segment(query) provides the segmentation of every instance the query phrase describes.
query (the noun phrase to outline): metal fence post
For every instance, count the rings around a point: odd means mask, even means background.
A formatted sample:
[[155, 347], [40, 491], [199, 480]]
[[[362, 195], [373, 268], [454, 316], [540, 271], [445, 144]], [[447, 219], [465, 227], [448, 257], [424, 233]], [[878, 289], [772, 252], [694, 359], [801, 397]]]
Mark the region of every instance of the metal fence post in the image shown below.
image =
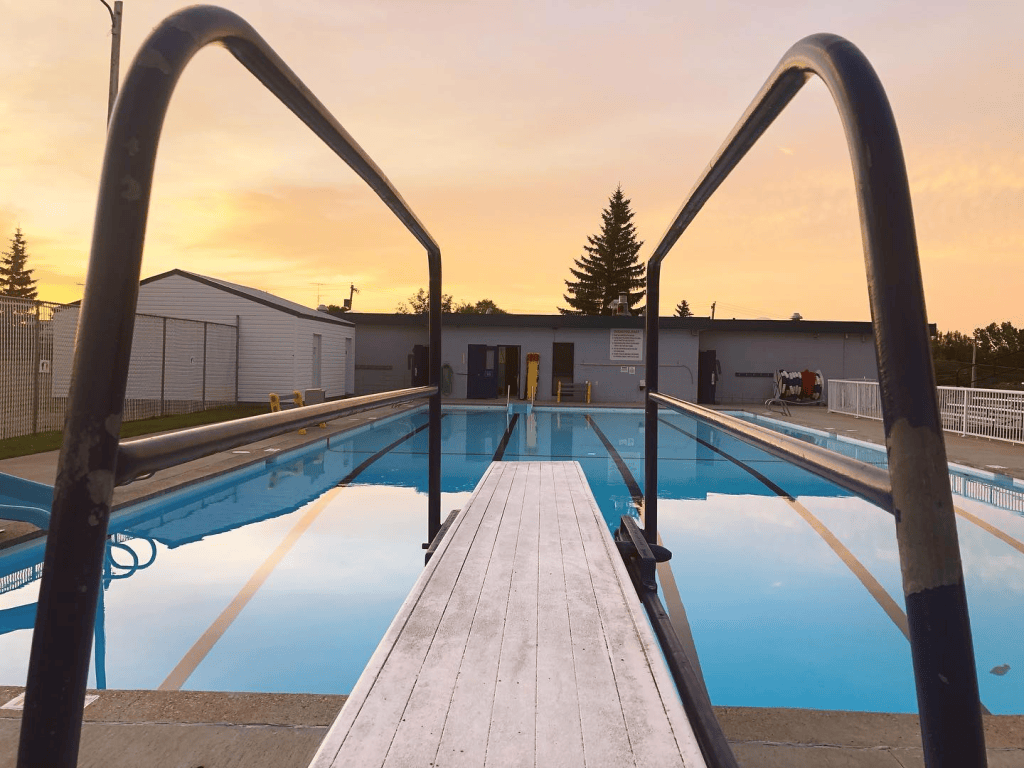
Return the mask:
[[236, 314], [235, 339], [235, 358], [234, 403], [237, 407], [239, 400], [239, 361], [240, 339], [240, 316]]
[[36, 302], [35, 307], [34, 354], [32, 357], [34, 362], [33, 385], [33, 403], [32, 434], [38, 433], [39, 396], [39, 385], [41, 352], [40, 323], [41, 304]]
[[162, 341], [161, 362], [160, 409], [160, 416], [165, 415], [165, 386], [166, 364], [166, 351], [167, 329], [167, 317], [162, 319]]
[[203, 361], [202, 384], [202, 410], [206, 411], [206, 386], [207, 366], [208, 344], [207, 346], [208, 323], [204, 322], [203, 327], [204, 334], [203, 337]]
[[966, 436], [967, 431], [968, 411], [970, 406], [971, 394], [971, 389], [964, 389], [964, 408], [963, 415], [961, 436]]

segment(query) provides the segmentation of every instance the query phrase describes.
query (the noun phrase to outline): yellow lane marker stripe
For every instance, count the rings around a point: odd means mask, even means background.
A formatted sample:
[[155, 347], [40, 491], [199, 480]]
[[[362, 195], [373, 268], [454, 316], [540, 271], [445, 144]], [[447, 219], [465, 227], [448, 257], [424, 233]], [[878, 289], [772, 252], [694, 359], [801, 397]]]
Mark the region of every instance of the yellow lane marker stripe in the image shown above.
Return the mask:
[[1024, 554], [1024, 544], [1003, 531], [980, 518], [958, 507], [953, 506], [957, 514], [1001, 540], [1013, 548]]
[[227, 607], [190, 649], [158, 688], [158, 690], [179, 690], [270, 575], [283, 558], [342, 488], [331, 488], [309, 508], [284, 539], [253, 575]]
[[909, 628], [906, 614], [884, 588], [866, 568], [824, 524], [804, 506], [792, 498], [786, 498], [787, 503], [813, 528], [860, 581], [901, 632], [909, 641]]
[[[790, 498], [785, 499], [790, 505], [824, 540], [852, 571], [909, 641], [909, 627], [906, 614], [882, 586], [864, 566], [835, 536], [820, 520], [798, 502]], [[983, 702], [979, 702], [983, 714], [992, 714]]]

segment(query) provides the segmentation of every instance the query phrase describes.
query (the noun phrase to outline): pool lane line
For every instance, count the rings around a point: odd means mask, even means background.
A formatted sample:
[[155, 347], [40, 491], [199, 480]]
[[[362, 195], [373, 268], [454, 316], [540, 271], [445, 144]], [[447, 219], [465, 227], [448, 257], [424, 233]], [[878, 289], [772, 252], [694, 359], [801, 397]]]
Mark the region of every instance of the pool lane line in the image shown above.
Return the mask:
[[493, 462], [501, 461], [508, 444], [510, 437], [516, 426], [519, 417], [519, 413], [515, 413], [510, 421], [497, 449], [492, 458]]
[[305, 513], [289, 532], [285, 538], [257, 570], [231, 602], [189, 650], [156, 690], [179, 690], [263, 584], [269, 576], [302, 535], [341, 490], [338, 486], [327, 490]]
[[[906, 613], [859, 560], [853, 554], [816, 516], [789, 494], [756, 470], [713, 445], [659, 417], [659, 421], [692, 439], [711, 450], [718, 453], [757, 478], [784, 499], [812, 528], [830, 547], [858, 579], [906, 638], [910, 640], [909, 628]], [[983, 714], [992, 714], [983, 702], [979, 702]]]
[[692, 439], [701, 445], [721, 455], [756, 478], [790, 505], [814, 530], [858, 579], [905, 637], [909, 640], [909, 628], [905, 612], [870, 572], [853, 554], [819, 519], [791, 495], [755, 469], [708, 442], [666, 420], [659, 418], [660, 422]]
[[[816, 516], [789, 494], [756, 470], [711, 444], [659, 417], [659, 421], [692, 439], [711, 450], [718, 453], [757, 478], [786, 501], [812, 528], [830, 547], [858, 579], [906, 638], [910, 640], [908, 620], [905, 612], [870, 572]], [[983, 714], [992, 714], [983, 702], [979, 702]]]
[[[337, 487], [343, 487], [348, 485], [354, 481], [363, 471], [395, 448], [413, 437], [420, 432], [429, 427], [429, 422], [427, 422], [389, 444], [362, 462], [337, 483]], [[446, 414], [442, 414], [441, 418], [443, 419]]]
[[430, 426], [428, 422], [391, 443], [364, 461], [354, 469], [334, 487], [327, 490], [304, 515], [255, 573], [231, 602], [186, 654], [157, 690], [178, 690], [204, 659], [216, 643], [300, 537], [341, 489], [349, 484], [368, 467], [396, 447]]
[[[671, 566], [670, 561], [656, 563], [656, 569], [661, 585], [670, 621], [696, 673], [696, 677], [710, 700], [689, 622]], [[586, 421], [591, 426], [613, 460], [628, 490], [637, 509], [642, 523], [644, 505], [643, 494], [636, 480], [628, 466], [597, 424], [589, 415], [585, 414]], [[659, 545], [664, 546], [660, 532], [656, 540]]]
[[1002, 530], [969, 512], [958, 507], [954, 506], [954, 512], [989, 533], [1023, 554], [1024, 554], [1024, 543], [1018, 540]]
[[616, 465], [629, 491], [636, 509], [642, 512], [644, 505], [643, 493], [634, 477], [615, 447], [611, 443], [594, 420], [589, 414], [585, 414], [585, 421], [592, 427]]

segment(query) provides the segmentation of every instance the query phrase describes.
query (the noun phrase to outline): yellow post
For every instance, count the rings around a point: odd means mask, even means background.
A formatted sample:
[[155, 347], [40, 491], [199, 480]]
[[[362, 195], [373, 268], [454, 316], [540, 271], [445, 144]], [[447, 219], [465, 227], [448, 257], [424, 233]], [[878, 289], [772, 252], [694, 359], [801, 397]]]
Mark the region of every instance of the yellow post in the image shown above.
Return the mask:
[[[296, 407], [303, 407], [304, 403], [303, 398], [301, 392], [297, 390], [293, 390], [293, 401]], [[301, 435], [307, 434], [306, 429], [302, 428], [297, 432]]]
[[532, 402], [536, 394], [538, 385], [540, 353], [528, 353], [527, 358], [527, 399]]
[[279, 395], [275, 393], [269, 393], [270, 406], [271, 412], [281, 412], [280, 400]]
[[562, 385], [561, 381], [558, 382], [557, 391], [557, 397], [556, 402], [559, 403], [561, 402], [561, 385]]
[[591, 404], [591, 384], [588, 380], [586, 383], [587, 388], [586, 391], [586, 400], [587, 404]]

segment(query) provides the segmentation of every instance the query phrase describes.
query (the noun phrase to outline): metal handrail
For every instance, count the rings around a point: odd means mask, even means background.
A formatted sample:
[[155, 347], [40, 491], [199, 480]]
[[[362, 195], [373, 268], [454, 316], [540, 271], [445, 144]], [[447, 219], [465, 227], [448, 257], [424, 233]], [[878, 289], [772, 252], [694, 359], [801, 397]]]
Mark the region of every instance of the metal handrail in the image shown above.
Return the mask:
[[785, 54], [697, 182], [649, 260], [647, 265], [645, 451], [645, 536], [653, 543], [657, 535], [657, 457], [660, 267], [668, 253], [708, 199], [813, 74], [827, 85], [843, 122], [856, 183], [878, 365], [895, 516], [925, 759], [930, 768], [986, 765], [978, 685], [962, 567], [939, 414], [907, 174], [896, 125], [884, 89], [869, 62], [851, 42], [831, 34], [817, 34], [799, 41]]
[[119, 445], [114, 485], [120, 486], [149, 475], [156, 471], [242, 445], [254, 442], [333, 419], [355, 414], [380, 407], [424, 399], [436, 393], [437, 387], [421, 387], [364, 396], [253, 416], [134, 440]]
[[651, 398], [660, 405], [709, 423], [722, 431], [835, 483], [892, 514], [892, 492], [889, 473], [884, 469], [826, 449], [814, 444], [758, 426], [734, 417], [659, 393], [652, 393]]
[[440, 527], [440, 458], [441, 264], [439, 247], [385, 176], [339, 123], [248, 23], [234, 13], [212, 6], [192, 6], [168, 17], [146, 39], [129, 69], [109, 123], [88, 272], [80, 318], [68, 412], [60, 456], [29, 665], [18, 761], [19, 768], [40, 766], [73, 768], [77, 762], [91, 643], [107, 539], [107, 530], [119, 451], [119, 434], [132, 342], [144, 237], [158, 140], [172, 92], [186, 65], [200, 49], [217, 42], [225, 47], [365, 181], [427, 250], [430, 291], [428, 329], [430, 355], [428, 541]]

